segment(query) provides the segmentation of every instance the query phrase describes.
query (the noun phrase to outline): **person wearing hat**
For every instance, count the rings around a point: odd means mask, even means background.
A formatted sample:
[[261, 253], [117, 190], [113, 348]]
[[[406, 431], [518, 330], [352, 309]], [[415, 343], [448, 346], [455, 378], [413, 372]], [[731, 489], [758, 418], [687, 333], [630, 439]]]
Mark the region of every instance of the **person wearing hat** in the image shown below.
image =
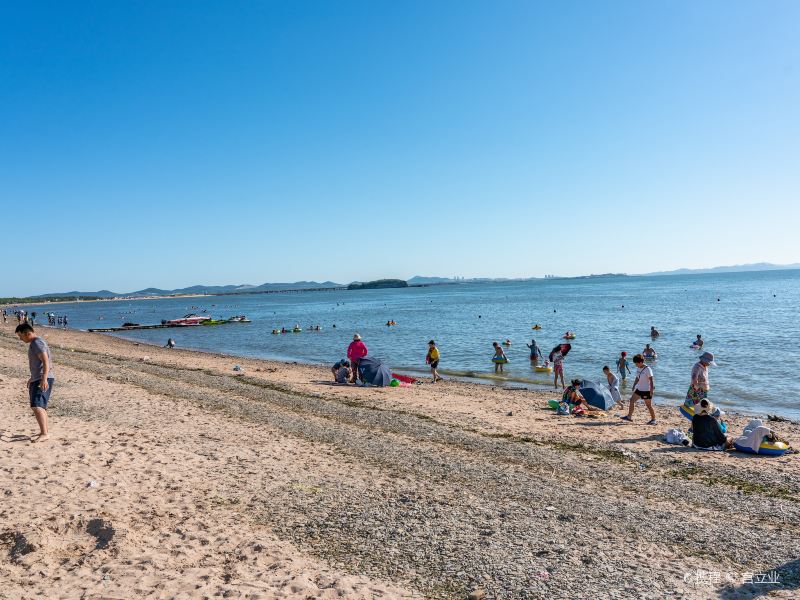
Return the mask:
[[713, 415], [719, 412], [709, 400], [704, 398], [695, 406], [695, 413], [692, 420], [692, 445], [697, 448], [708, 450], [720, 450], [729, 449], [733, 447], [731, 439], [726, 436], [722, 429], [718, 420]]
[[686, 404], [688, 405], [690, 401], [694, 407], [703, 399], [707, 398], [710, 387], [708, 375], [708, 366], [716, 366], [713, 353], [708, 352], [704, 352], [699, 358], [697, 363], [693, 367], [691, 373], [691, 382], [686, 397]]
[[347, 352], [347, 357], [350, 361], [352, 370], [351, 383], [355, 383], [358, 375], [358, 365], [360, 360], [368, 354], [368, 349], [361, 339], [361, 336], [356, 332], [353, 337], [353, 341], [349, 344]]

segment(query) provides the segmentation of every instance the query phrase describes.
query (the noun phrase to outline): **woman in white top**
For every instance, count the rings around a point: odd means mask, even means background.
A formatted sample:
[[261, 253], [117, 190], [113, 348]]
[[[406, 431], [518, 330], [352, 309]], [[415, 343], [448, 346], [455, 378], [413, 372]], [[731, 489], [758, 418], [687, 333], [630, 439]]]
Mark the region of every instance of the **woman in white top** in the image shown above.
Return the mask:
[[635, 409], [636, 402], [640, 399], [644, 400], [647, 408], [650, 414], [651, 419], [647, 425], [653, 425], [657, 424], [655, 413], [652, 404], [652, 400], [654, 392], [654, 377], [652, 367], [645, 365], [644, 358], [640, 353], [633, 357], [633, 361], [637, 369], [637, 373], [633, 387], [633, 393], [630, 400], [628, 415], [620, 418], [625, 421], [632, 421], [632, 417]]

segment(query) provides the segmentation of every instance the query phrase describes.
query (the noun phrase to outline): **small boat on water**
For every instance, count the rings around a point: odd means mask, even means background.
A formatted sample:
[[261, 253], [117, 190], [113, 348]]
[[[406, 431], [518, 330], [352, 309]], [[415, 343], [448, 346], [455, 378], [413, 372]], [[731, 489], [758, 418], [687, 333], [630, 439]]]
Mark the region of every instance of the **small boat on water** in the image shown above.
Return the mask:
[[234, 322], [245, 323], [249, 323], [252, 321], [249, 319], [244, 315], [240, 315], [238, 316], [234, 316], [228, 319], [227, 322], [236, 323]]
[[211, 320], [210, 316], [205, 316], [194, 314], [188, 314], [183, 317], [178, 319], [168, 320], [163, 323], [169, 325], [198, 325], [207, 320]]

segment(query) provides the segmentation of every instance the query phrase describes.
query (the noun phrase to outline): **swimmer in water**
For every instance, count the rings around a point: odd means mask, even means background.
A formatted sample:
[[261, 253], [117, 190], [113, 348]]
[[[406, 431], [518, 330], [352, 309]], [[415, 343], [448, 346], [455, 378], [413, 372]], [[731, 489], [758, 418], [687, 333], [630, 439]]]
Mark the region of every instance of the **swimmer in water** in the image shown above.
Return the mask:
[[[501, 345], [496, 342], [493, 342], [493, 346], [495, 350], [495, 354], [493, 358], [496, 361], [507, 361], [507, 358]], [[495, 362], [495, 373], [503, 373], [504, 362]]]
[[653, 325], [651, 328], [650, 334], [652, 338], [656, 338], [660, 336], [660, 334]]
[[657, 359], [657, 354], [654, 348], [652, 348], [650, 344], [646, 344], [646, 346], [642, 352], [643, 357], [647, 360], [653, 360]]

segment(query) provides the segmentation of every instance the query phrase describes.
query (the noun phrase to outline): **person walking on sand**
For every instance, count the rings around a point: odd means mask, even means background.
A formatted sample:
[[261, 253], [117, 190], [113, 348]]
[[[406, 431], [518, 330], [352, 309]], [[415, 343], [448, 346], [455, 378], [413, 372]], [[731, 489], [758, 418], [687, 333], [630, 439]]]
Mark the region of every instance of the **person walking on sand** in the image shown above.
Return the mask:
[[633, 357], [633, 361], [637, 369], [637, 374], [633, 386], [634, 390], [630, 399], [629, 410], [626, 416], [621, 417], [622, 420], [632, 422], [632, 417], [638, 400], [644, 400], [651, 418], [647, 425], [657, 425], [655, 413], [652, 404], [652, 400], [655, 388], [654, 385], [654, 375], [651, 367], [646, 365], [643, 356], [638, 354]]
[[176, 343], [174, 339], [170, 337], [165, 345], [165, 347], [169, 349], [173, 349], [176, 345]]
[[368, 350], [366, 346], [363, 342], [359, 334], [355, 333], [353, 337], [353, 341], [349, 344], [347, 352], [347, 357], [350, 361], [352, 370], [351, 383], [356, 383], [358, 375], [358, 365], [360, 360], [368, 354]]
[[627, 352], [622, 351], [620, 354], [620, 358], [616, 361], [617, 368], [621, 379], [623, 383], [626, 382], [626, 374], [630, 374], [631, 372], [627, 358]]
[[43, 442], [49, 440], [47, 407], [53, 388], [54, 381], [50, 351], [46, 342], [35, 334], [34, 328], [29, 323], [22, 323], [16, 327], [15, 332], [19, 339], [29, 345], [28, 354], [30, 377], [27, 383], [30, 405], [40, 430], [39, 434], [31, 437], [31, 442]]
[[616, 375], [614, 375], [608, 366], [604, 366], [602, 370], [607, 379], [607, 384], [608, 388], [616, 407], [622, 407], [622, 401], [619, 386], [619, 380]]
[[529, 349], [530, 347], [530, 359], [534, 367], [538, 365], [538, 360], [541, 359], [543, 360], [543, 356], [541, 350], [535, 340], [536, 339], [531, 339], [531, 344], [526, 344]]
[[430, 367], [434, 383], [442, 380], [438, 373], [438, 367], [440, 359], [440, 353], [434, 340], [430, 340], [428, 343], [428, 351], [426, 357], [426, 362]]
[[504, 373], [504, 365], [507, 361], [507, 358], [501, 345], [496, 342], [493, 342], [495, 353], [492, 359], [495, 364], [495, 373]]

